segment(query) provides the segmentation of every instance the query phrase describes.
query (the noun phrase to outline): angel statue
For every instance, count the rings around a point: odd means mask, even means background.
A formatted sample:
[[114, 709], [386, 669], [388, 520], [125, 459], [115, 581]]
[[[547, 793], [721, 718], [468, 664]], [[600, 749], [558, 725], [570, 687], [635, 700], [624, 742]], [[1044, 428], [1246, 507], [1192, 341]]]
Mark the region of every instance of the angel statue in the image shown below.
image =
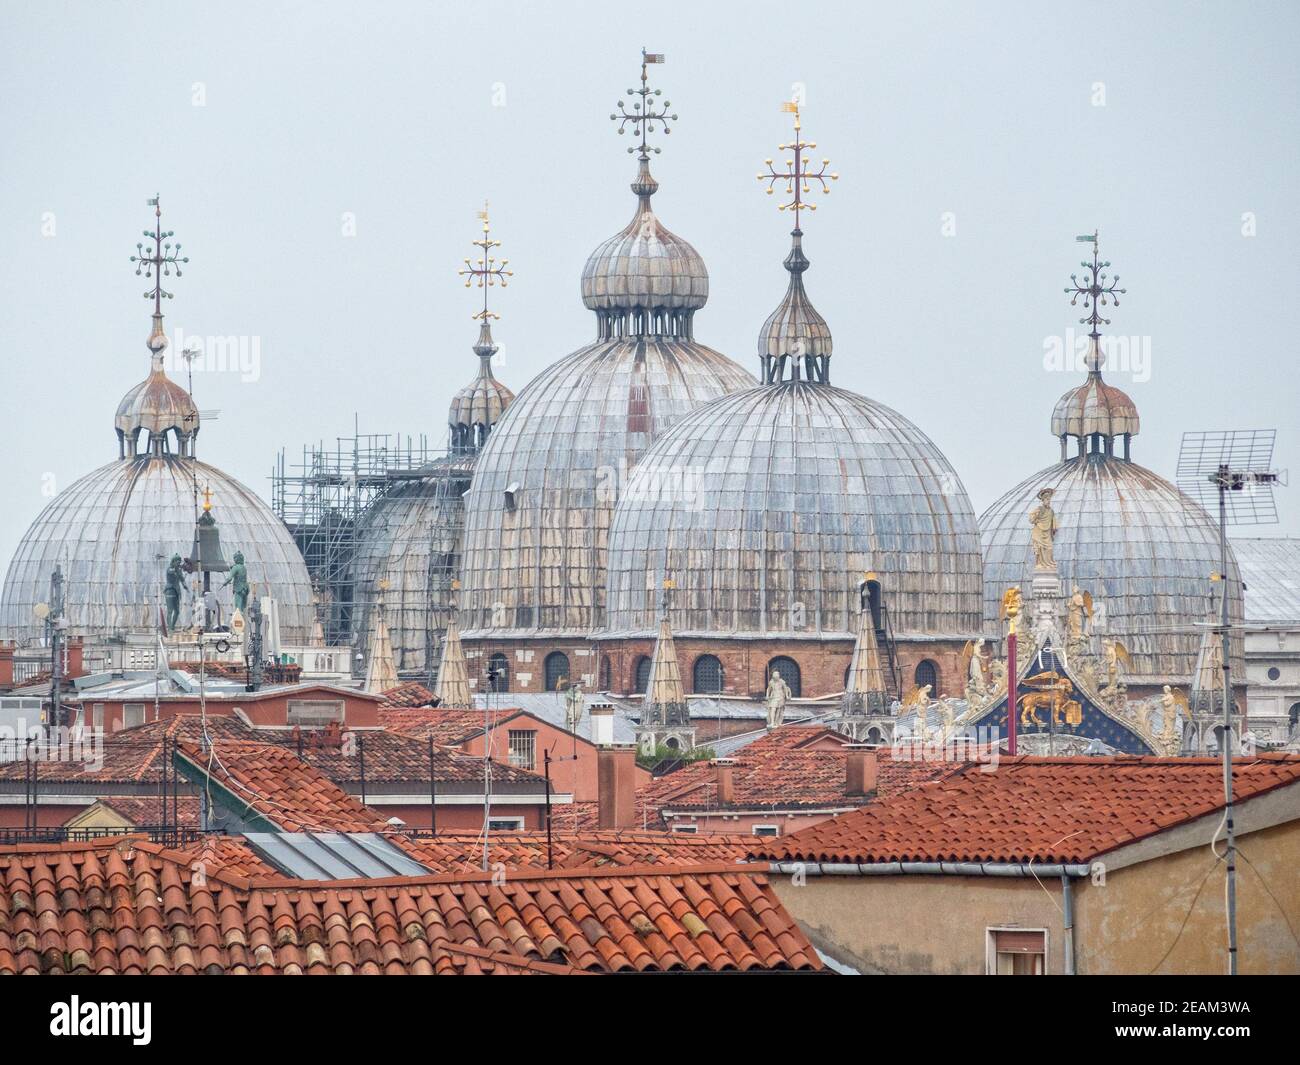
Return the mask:
[[1113, 638], [1104, 638], [1102, 642], [1103, 658], [1106, 668], [1107, 680], [1106, 688], [1112, 692], [1117, 691], [1121, 680], [1121, 664], [1127, 668], [1131, 663], [1131, 656], [1124, 644]]
[[1059, 530], [1059, 523], [1050, 503], [1054, 490], [1050, 488], [1043, 488], [1037, 495], [1039, 502], [1029, 510], [1029, 520], [1032, 528], [1031, 540], [1035, 561], [1035, 569], [1041, 571], [1055, 571], [1054, 548], [1054, 540]]
[[1185, 718], [1190, 716], [1188, 700], [1186, 695], [1166, 684], [1160, 699], [1162, 710], [1162, 725], [1160, 739], [1165, 755], [1170, 756], [1178, 754], [1181, 747], [1177, 732], [1177, 720], [1180, 709]]
[[915, 710], [917, 716], [914, 734], [922, 738], [927, 737], [929, 732], [927, 714], [932, 686], [927, 684], [913, 686], [905, 695], [901, 704], [900, 713], [905, 713], [909, 710]]

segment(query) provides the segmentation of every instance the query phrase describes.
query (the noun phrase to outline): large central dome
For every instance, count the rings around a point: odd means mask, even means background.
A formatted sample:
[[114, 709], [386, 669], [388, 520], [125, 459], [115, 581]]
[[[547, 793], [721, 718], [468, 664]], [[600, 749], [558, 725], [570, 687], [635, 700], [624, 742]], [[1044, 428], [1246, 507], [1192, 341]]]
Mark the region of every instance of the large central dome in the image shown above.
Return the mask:
[[981, 618], [979, 534], [971, 504], [953, 468], [927, 436], [900, 413], [860, 395], [820, 382], [784, 381], [726, 396], [672, 428], [637, 467], [617, 512], [610, 536], [608, 634], [643, 635], [654, 631], [659, 580], [675, 581], [670, 624], [677, 635], [852, 638], [859, 600], [857, 583], [865, 572], [878, 571], [886, 583], [895, 635], [964, 638], [979, 631]]
[[658, 436], [694, 408], [755, 383], [738, 364], [693, 340], [693, 315], [707, 300], [708, 278], [702, 259], [688, 243], [668, 231], [649, 206], [658, 186], [650, 174], [644, 146], [633, 188], [639, 202], [632, 222], [593, 253], [582, 274], [582, 299], [597, 315], [597, 340], [555, 363], [525, 387], [503, 416], [482, 450], [466, 500], [461, 610], [465, 637], [586, 636], [604, 620], [606, 556], [610, 520], [629, 473]]

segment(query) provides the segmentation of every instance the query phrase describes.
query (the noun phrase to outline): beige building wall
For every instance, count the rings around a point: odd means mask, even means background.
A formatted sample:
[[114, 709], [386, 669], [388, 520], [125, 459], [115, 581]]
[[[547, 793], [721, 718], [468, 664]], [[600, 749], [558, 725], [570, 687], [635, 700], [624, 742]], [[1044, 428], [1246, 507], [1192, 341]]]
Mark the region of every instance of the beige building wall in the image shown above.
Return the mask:
[[[1060, 879], [935, 876], [808, 876], [802, 885], [787, 875], [771, 876], [775, 892], [821, 951], [865, 974], [984, 974], [988, 964], [989, 928], [1045, 929], [1048, 974], [1064, 973], [1064, 924]], [[1225, 870], [1208, 848], [1219, 814], [1115, 852], [1102, 881], [1073, 879], [1076, 967], [1079, 974], [1214, 974], [1226, 972]], [[1244, 974], [1292, 974], [1300, 972], [1300, 820], [1250, 831], [1251, 812], [1267, 815], [1269, 807], [1294, 804], [1297, 791], [1244, 805], [1237, 892], [1240, 971]]]

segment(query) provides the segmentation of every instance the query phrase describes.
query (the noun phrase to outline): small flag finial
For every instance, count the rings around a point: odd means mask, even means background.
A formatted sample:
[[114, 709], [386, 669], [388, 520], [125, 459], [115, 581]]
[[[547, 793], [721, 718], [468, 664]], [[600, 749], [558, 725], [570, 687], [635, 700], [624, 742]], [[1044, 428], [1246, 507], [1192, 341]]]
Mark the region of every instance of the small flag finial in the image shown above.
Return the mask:
[[498, 260], [490, 254], [494, 248], [499, 248], [502, 242], [491, 239], [488, 203], [485, 199], [483, 210], [476, 212], [482, 228], [481, 238], [470, 243], [481, 250], [482, 255], [473, 261], [469, 258], [463, 259], [465, 267], [459, 270], [457, 275], [465, 278], [465, 287], [470, 287], [476, 282], [483, 291], [483, 305], [481, 310], [472, 316], [474, 320], [486, 323], [499, 319], [499, 315], [489, 310], [488, 291], [496, 284], [507, 288], [508, 278], [513, 277], [513, 271], [507, 269], [509, 259]]
[[1084, 309], [1089, 313], [1080, 319], [1080, 324], [1091, 325], [1090, 335], [1095, 343], [1100, 337], [1100, 325], [1110, 325], [1110, 319], [1101, 316], [1100, 308], [1109, 304], [1119, 305], [1118, 295], [1126, 293], [1126, 289], [1118, 287], [1119, 275], [1108, 277], [1107, 271], [1112, 263], [1099, 259], [1099, 230], [1090, 235], [1075, 236], [1076, 242], [1092, 244], [1092, 262], [1081, 261], [1084, 273], [1081, 281], [1077, 274], [1071, 274], [1072, 286], [1064, 289], [1065, 293], [1071, 295], [1071, 305], [1075, 307], [1082, 296]]
[[778, 205], [780, 211], [794, 211], [796, 232], [800, 230], [800, 213], [805, 210], [816, 211], [816, 205], [806, 198], [814, 191], [814, 182], [821, 194], [829, 194], [832, 182], [838, 181], [839, 174], [829, 170], [829, 159], [823, 159], [815, 169], [805, 155], [816, 148], [816, 143], [802, 141], [800, 109], [798, 101], [784, 101], [781, 106], [782, 113], [794, 114], [794, 141], [778, 145], [778, 152], [792, 152], [793, 158], [784, 160], [784, 170], [777, 170], [772, 159], [764, 160], [768, 172], [757, 174], [757, 180], [768, 183], [767, 194], [772, 195], [778, 182], [785, 182], [785, 194], [790, 199]]
[[181, 266], [189, 262], [188, 257], [181, 256], [181, 246], [179, 242], [172, 244], [169, 240], [175, 232], [161, 229], [160, 195], [156, 195], [147, 201], [148, 206], [154, 207], [155, 222], [154, 231], [143, 231], [143, 236], [154, 245], [148, 250], [143, 242], [137, 242], [137, 255], [131, 256], [130, 261], [136, 264], [136, 275], [152, 279], [153, 285], [143, 293], [144, 298], [154, 300], [154, 315], [156, 319], [161, 319], [161, 300], [173, 298], [173, 294], [162, 287], [162, 278], [173, 273], [178, 277], [182, 276]]
[[618, 123], [617, 131], [621, 136], [629, 125], [639, 140], [639, 144], [627, 148], [629, 154], [639, 151], [639, 157], [643, 160], [648, 160], [650, 152], [660, 153], [660, 148], [651, 146], [648, 142], [649, 135], [659, 131], [666, 135], [671, 133], [670, 122], [676, 122], [678, 117], [675, 113], [670, 113], [671, 102], [665, 99], [657, 109], [652, 98], [661, 96], [662, 90], [649, 88], [647, 66], [665, 63], [664, 53], [651, 53], [642, 48], [641, 77], [641, 88], [629, 88], [626, 95], [639, 97], [629, 111], [621, 100], [617, 103], [618, 113], [610, 115], [611, 120]]

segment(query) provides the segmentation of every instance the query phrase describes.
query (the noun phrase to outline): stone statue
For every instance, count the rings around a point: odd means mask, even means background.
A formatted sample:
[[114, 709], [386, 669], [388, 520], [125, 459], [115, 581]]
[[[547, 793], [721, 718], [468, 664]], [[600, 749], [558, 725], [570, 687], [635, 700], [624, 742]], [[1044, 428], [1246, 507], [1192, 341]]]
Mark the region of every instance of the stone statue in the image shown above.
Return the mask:
[[228, 579], [222, 584], [222, 588], [233, 584], [234, 608], [242, 614], [246, 610], [250, 587], [248, 582], [244, 556], [242, 552], [236, 551], [233, 557], [233, 562]]
[[1007, 680], [1007, 664], [1005, 660], [1000, 658], [994, 658], [990, 663], [990, 676], [993, 690], [1000, 690], [1006, 687]]
[[1121, 664], [1128, 665], [1131, 660], [1129, 653], [1121, 642], [1113, 638], [1104, 638], [1102, 642], [1103, 654], [1107, 678], [1106, 688], [1114, 692], [1119, 689], [1121, 677]]
[[1087, 620], [1091, 620], [1093, 613], [1093, 605], [1091, 595], [1074, 586], [1068, 601], [1068, 629], [1069, 637], [1072, 643], [1084, 640]]
[[184, 584], [182, 568], [182, 560], [180, 554], [174, 554], [166, 571], [165, 584], [166, 619], [167, 628], [170, 633], [175, 630], [179, 619], [180, 605]]
[[782, 726], [786, 704], [791, 695], [791, 691], [784, 679], [778, 671], [773, 670], [771, 674], [766, 692], [767, 728], [772, 729]]
[[974, 702], [987, 694], [987, 681], [985, 673], [983, 652], [985, 643], [984, 638], [980, 638], [968, 645], [969, 661], [968, 663], [966, 691], [968, 701]]
[[584, 706], [584, 694], [581, 681], [569, 687], [564, 694], [566, 727], [568, 731], [577, 734]]
[[1050, 488], [1043, 488], [1038, 494], [1039, 503], [1032, 507], [1029, 513], [1029, 518], [1032, 528], [1031, 539], [1035, 560], [1035, 569], [1041, 571], [1054, 571], [1056, 567], [1054, 557], [1054, 540], [1059, 530], [1059, 524], [1050, 503], [1054, 490]]

